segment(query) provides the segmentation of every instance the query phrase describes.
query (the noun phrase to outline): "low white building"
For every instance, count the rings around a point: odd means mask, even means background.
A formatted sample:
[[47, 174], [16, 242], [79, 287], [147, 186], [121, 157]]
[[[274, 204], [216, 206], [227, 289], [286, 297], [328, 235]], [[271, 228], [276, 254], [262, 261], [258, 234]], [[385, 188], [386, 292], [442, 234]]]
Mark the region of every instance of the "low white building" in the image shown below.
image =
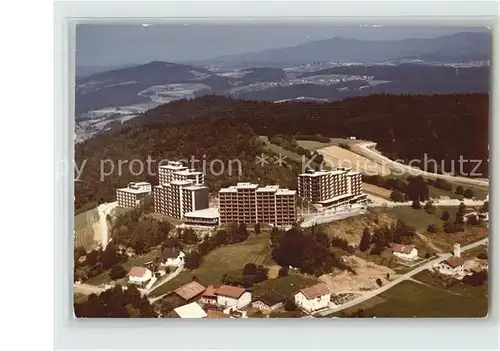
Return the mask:
[[394, 256], [395, 256], [401, 259], [410, 261], [418, 258], [418, 250], [412, 245], [404, 245], [393, 243], [391, 246], [392, 251]]
[[143, 284], [149, 281], [152, 277], [153, 276], [152, 271], [144, 267], [132, 267], [129, 272], [128, 275], [128, 280], [130, 283], [137, 284]]
[[217, 298], [217, 304], [223, 307], [232, 307], [241, 308], [245, 307], [251, 303], [251, 293], [246, 291], [243, 288], [226, 285], [222, 285], [214, 291]]
[[437, 269], [441, 274], [448, 275], [455, 275], [459, 276], [464, 274], [464, 261], [463, 259], [454, 257], [446, 260], [442, 262], [437, 265]]
[[199, 304], [195, 302], [193, 302], [176, 308], [175, 307], [174, 311], [177, 316], [181, 318], [207, 318], [207, 314]]
[[318, 283], [318, 284], [305, 288], [300, 291], [294, 295], [294, 301], [297, 306], [302, 309], [309, 313], [312, 313], [319, 310], [329, 307], [330, 301], [331, 293], [327, 286], [322, 283]]
[[161, 263], [166, 266], [179, 266], [184, 264], [184, 260], [185, 254], [181, 249], [175, 248], [165, 247], [162, 252], [161, 257]]

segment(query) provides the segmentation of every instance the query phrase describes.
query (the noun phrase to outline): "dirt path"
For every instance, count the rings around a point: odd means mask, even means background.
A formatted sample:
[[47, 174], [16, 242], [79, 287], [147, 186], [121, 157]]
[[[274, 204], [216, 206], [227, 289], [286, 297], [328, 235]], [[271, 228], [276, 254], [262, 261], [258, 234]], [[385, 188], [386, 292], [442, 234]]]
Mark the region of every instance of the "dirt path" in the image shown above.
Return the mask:
[[117, 202], [110, 203], [100, 204], [97, 208], [99, 219], [97, 223], [97, 227], [93, 229], [99, 234], [96, 235], [98, 239], [102, 244], [103, 249], [105, 249], [109, 241], [109, 230], [106, 217], [117, 206]]

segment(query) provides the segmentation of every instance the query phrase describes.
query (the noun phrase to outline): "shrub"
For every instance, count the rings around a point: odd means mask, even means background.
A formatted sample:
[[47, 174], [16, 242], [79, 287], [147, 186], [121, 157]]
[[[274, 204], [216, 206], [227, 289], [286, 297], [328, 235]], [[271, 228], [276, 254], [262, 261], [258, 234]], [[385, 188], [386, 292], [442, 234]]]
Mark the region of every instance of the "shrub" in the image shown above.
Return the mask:
[[441, 217], [442, 220], [444, 221], [448, 221], [450, 217], [450, 215], [448, 211], [444, 211]]
[[474, 195], [473, 191], [469, 188], [467, 188], [464, 192], [463, 196], [466, 198], [467, 198], [471, 199], [470, 198], [474, 197]]
[[411, 206], [414, 209], [421, 209], [421, 205], [420, 202], [415, 200], [415, 202], [414, 200]]
[[289, 270], [289, 268], [285, 266], [282, 266], [279, 271], [278, 275], [279, 277], [283, 277], [288, 276]]
[[382, 286], [382, 282], [380, 278], [377, 278], [376, 283], [380, 286]]
[[427, 231], [431, 233], [437, 233], [439, 230], [438, 226], [436, 224], [432, 223], [433, 224], [429, 224], [427, 228]]
[[123, 266], [119, 265], [116, 265], [112, 267], [110, 271], [109, 276], [111, 280], [117, 280], [123, 278], [127, 275], [127, 273]]
[[405, 195], [401, 192], [397, 190], [393, 190], [390, 195], [390, 199], [395, 202], [404, 202], [405, 200]]

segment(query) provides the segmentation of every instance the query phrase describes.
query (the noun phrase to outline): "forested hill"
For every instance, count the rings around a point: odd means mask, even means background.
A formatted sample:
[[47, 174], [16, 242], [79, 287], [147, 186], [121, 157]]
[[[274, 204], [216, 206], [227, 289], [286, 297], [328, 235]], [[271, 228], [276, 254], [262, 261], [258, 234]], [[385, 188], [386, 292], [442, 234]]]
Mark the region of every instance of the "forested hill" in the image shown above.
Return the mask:
[[[173, 121], [211, 117], [233, 117], [249, 125], [257, 135], [289, 134], [319, 134], [330, 137], [347, 137], [351, 136], [377, 142], [378, 148], [392, 158], [405, 160], [422, 159], [425, 154], [438, 162], [454, 160], [457, 162], [462, 154], [464, 159], [475, 159], [482, 160], [481, 172], [487, 176], [489, 100], [488, 94], [407, 95], [395, 95], [381, 94], [362, 97], [356, 97], [328, 103], [310, 103], [296, 102], [276, 103], [261, 101], [243, 101], [217, 96], [207, 96], [189, 101], [184, 100], [160, 106], [147, 112], [143, 118], [136, 119], [134, 123], [141, 123], [155, 121]], [[475, 167], [475, 163], [469, 163], [463, 167], [468, 171]]]
[[[115, 200], [115, 193], [117, 188], [126, 186], [130, 181], [150, 181], [154, 186], [158, 184], [157, 168], [160, 161], [181, 159], [190, 160], [192, 156], [200, 161], [193, 166], [201, 171], [206, 166], [205, 182], [212, 191], [234, 184], [238, 181], [250, 181], [271, 184], [278, 182], [285, 187], [295, 187], [298, 165], [287, 167], [280, 167], [271, 163], [264, 168], [255, 163], [256, 157], [263, 151], [261, 143], [248, 125], [233, 118], [204, 118], [194, 123], [190, 121], [175, 123], [152, 123], [138, 127], [127, 127], [114, 134], [102, 135], [77, 145], [75, 149], [75, 157], [77, 168], [84, 167], [79, 181], [75, 182], [75, 211], [78, 213], [96, 206], [99, 202]], [[240, 176], [238, 164], [233, 160], [239, 160], [242, 172]], [[213, 162], [213, 172], [209, 171], [212, 160], [221, 160]], [[140, 175], [140, 171], [141, 163], [144, 168]], [[225, 165], [223, 170], [220, 161]]]

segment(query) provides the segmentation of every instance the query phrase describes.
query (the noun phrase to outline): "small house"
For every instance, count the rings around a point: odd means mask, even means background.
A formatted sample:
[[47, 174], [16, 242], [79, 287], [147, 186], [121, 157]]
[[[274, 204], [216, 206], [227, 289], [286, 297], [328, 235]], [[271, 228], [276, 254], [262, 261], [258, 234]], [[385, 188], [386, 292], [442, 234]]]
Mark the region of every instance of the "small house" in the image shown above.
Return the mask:
[[242, 288], [233, 286], [226, 285], [222, 285], [214, 291], [217, 298], [217, 304], [223, 307], [230, 307], [243, 308], [251, 303], [251, 293]]
[[286, 297], [274, 291], [268, 291], [268, 292], [256, 299], [252, 303], [252, 307], [253, 307], [265, 313], [270, 313], [278, 310], [284, 307], [286, 301]]
[[318, 283], [318, 284], [305, 288], [300, 291], [294, 295], [294, 301], [297, 306], [302, 309], [309, 313], [312, 313], [319, 310], [329, 307], [331, 295], [330, 291], [326, 285], [322, 283]]
[[215, 294], [215, 292], [217, 288], [213, 285], [209, 285], [203, 293], [200, 299], [200, 302], [207, 305], [211, 305], [216, 306], [217, 304], [217, 297]]
[[448, 259], [438, 264], [437, 269], [441, 274], [450, 275], [460, 275], [464, 273], [464, 261], [462, 258], [458, 257], [454, 257], [449, 259]]
[[392, 251], [393, 255], [401, 259], [410, 261], [418, 258], [418, 250], [412, 245], [404, 245], [393, 243], [391, 246]]
[[180, 287], [173, 292], [180, 297], [185, 301], [187, 302], [191, 302], [198, 301], [201, 297], [203, 293], [206, 289], [205, 286], [202, 285], [196, 281], [192, 281]]
[[170, 266], [179, 266], [184, 264], [184, 259], [185, 255], [183, 251], [182, 251], [178, 248], [165, 247], [162, 252], [161, 255], [161, 262], [163, 265]]
[[132, 267], [128, 273], [128, 280], [130, 283], [137, 284], [144, 284], [148, 282], [152, 277], [153, 275], [152, 271], [144, 267]]

